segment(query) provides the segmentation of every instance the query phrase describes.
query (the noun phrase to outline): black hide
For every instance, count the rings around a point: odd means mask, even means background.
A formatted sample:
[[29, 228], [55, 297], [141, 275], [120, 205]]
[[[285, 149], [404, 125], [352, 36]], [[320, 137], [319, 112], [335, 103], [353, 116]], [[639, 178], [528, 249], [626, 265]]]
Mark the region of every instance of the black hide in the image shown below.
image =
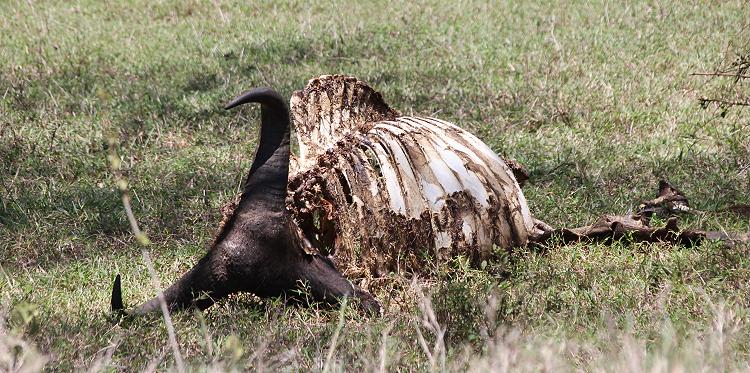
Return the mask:
[[[295, 299], [299, 289], [308, 289], [312, 299], [329, 304], [335, 303], [343, 297], [357, 297], [362, 307], [371, 312], [379, 312], [379, 306], [372, 296], [354, 286], [338, 271], [330, 260], [321, 256], [305, 254], [293, 232], [291, 216], [285, 207], [290, 151], [290, 128], [289, 111], [282, 97], [270, 88], [258, 88], [243, 93], [227, 105], [226, 110], [252, 101], [261, 104], [261, 123], [259, 145], [245, 184], [244, 190], [238, 206], [211, 250], [190, 270], [163, 293], [170, 312], [195, 306], [203, 311], [218, 300], [236, 292], [250, 292], [261, 297], [286, 296]], [[156, 297], [126, 313], [133, 314], [145, 314], [159, 309], [159, 301]], [[112, 309], [118, 311], [123, 308], [119, 274], [112, 289]]]

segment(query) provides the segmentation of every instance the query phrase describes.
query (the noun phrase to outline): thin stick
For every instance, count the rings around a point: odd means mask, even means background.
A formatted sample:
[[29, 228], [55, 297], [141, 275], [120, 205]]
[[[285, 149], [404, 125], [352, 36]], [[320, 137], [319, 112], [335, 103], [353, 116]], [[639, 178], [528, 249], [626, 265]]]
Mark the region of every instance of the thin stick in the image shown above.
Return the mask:
[[419, 342], [428, 359], [433, 367], [435, 366], [433, 354], [431, 352], [425, 338], [424, 337], [421, 332], [419, 325], [415, 323], [415, 328]]
[[[169, 341], [173, 351], [178, 372], [185, 372], [185, 368], [176, 338], [174, 329], [170, 314], [162, 291], [158, 290], [157, 296], [160, 304], [167, 329]], [[143, 247], [142, 252], [143, 259], [146, 264], [152, 279], [153, 284], [156, 289], [161, 289], [161, 285], [158, 277], [153, 268], [153, 265], [147, 250]]]
[[699, 98], [701, 99], [698, 100], [702, 103], [715, 103], [723, 105], [736, 106], [750, 106], [750, 102], [736, 101], [729, 101], [718, 99]]
[[137, 221], [133, 213], [130, 203], [130, 197], [126, 189], [122, 194], [122, 200], [131, 229], [139, 244], [143, 246], [147, 246], [150, 242], [145, 234], [140, 231]]
[[729, 73], [720, 73], [718, 72], [714, 73], [703, 72], [699, 73], [692, 73], [689, 75], [694, 76], [715, 76], [726, 77], [745, 78], [750, 78], [750, 75], [737, 74]]
[[388, 336], [393, 326], [392, 322], [382, 331], [381, 338], [382, 338], [380, 352], [380, 360], [379, 373], [386, 373], [387, 363], [387, 342]]

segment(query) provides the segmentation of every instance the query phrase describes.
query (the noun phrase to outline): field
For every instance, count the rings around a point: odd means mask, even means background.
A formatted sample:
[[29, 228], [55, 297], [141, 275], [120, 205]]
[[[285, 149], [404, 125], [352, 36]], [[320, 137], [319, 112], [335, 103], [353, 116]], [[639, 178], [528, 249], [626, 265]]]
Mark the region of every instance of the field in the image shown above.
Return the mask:
[[151, 243], [147, 246], [162, 284], [171, 283], [205, 253], [220, 219], [220, 207], [238, 191], [255, 149], [259, 115], [256, 107], [228, 113], [220, 108], [241, 90], [269, 85], [287, 97], [319, 74], [346, 73], [366, 80], [402, 113], [430, 115], [454, 122], [474, 133], [500, 154], [524, 163], [532, 176], [523, 190], [535, 216], [555, 226], [584, 226], [604, 213], [625, 213], [654, 195], [658, 181], [666, 178], [685, 193], [699, 213], [682, 218], [682, 227], [748, 232], [748, 217], [715, 211], [732, 204], [750, 204], [750, 112], [735, 107], [722, 115], [715, 107], [701, 108], [697, 100], [722, 82], [689, 74], [711, 70], [724, 58], [733, 58], [750, 15], [746, 2], [519, 2], [445, 1], [397, 3], [237, 1], [133, 1], [120, 3], [9, 0], [0, 3], [0, 353], [0, 371], [23, 365], [30, 370], [177, 370], [181, 360], [190, 370], [375, 371], [567, 371], [571, 370], [646, 371], [750, 370], [750, 247], [708, 243], [695, 247], [633, 243], [556, 245], [541, 253], [519, 248], [473, 269], [462, 258], [435, 264], [428, 279], [392, 273], [374, 292], [386, 311], [382, 317], [366, 317], [352, 308], [286, 307], [282, 301], [236, 296], [202, 313], [185, 312], [172, 316], [181, 358], [176, 359], [161, 316], [115, 322], [107, 311], [113, 275], [122, 273], [126, 303], [132, 306], [156, 294], [138, 245], [130, 229], [107, 155], [115, 151], [130, 187], [134, 212]]

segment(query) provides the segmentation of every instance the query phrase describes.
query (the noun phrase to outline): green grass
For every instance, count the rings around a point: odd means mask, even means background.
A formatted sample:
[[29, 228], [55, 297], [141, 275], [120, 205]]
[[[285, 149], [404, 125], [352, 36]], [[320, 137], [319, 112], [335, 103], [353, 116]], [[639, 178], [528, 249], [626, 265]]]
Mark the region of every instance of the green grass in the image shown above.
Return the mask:
[[[226, 113], [220, 107], [242, 90], [268, 84], [287, 96], [318, 74], [347, 73], [367, 81], [401, 112], [433, 115], [456, 123], [478, 135], [496, 151], [525, 163], [532, 177], [524, 191], [535, 216], [556, 226], [586, 225], [603, 213], [624, 212], [653, 195], [659, 178], [667, 178], [688, 195], [693, 206], [706, 212], [734, 203], [750, 203], [750, 114], [731, 109], [726, 116], [700, 108], [697, 99], [712, 88], [713, 81], [688, 74], [708, 70], [732, 51], [749, 17], [745, 2], [539, 3], [446, 1], [360, 5], [341, 1], [311, 5], [306, 2], [125, 2], [107, 5], [96, 1], [35, 3], [11, 0], [0, 3], [0, 317], [0, 370], [27, 352], [26, 363], [46, 361], [52, 370], [113, 369], [175, 368], [163, 321], [157, 317], [114, 324], [106, 312], [113, 273], [123, 273], [126, 300], [130, 305], [154, 295], [138, 246], [131, 235], [107, 159], [107, 139], [116, 139], [138, 219], [152, 242], [150, 249], [163, 284], [173, 280], [203, 255], [220, 218], [219, 207], [238, 190], [255, 146], [258, 110]], [[327, 360], [340, 311], [289, 307], [240, 295], [201, 314], [184, 313], [173, 316], [181, 352], [193, 368], [295, 370], [386, 370], [478, 369], [505, 361], [515, 370], [564, 369], [749, 369], [750, 249], [744, 246], [728, 249], [709, 243], [691, 250], [669, 245], [620, 244], [555, 246], [544, 254], [516, 251], [475, 270], [458, 261], [435, 264], [433, 279], [416, 282], [396, 275], [376, 288], [387, 316], [370, 319], [347, 308], [332, 359]], [[750, 227], [747, 217], [710, 213], [686, 218], [685, 226], [746, 232]], [[426, 338], [433, 359], [420, 347], [419, 332]], [[420, 321], [433, 311], [437, 325]], [[419, 287], [432, 301], [419, 301]]]

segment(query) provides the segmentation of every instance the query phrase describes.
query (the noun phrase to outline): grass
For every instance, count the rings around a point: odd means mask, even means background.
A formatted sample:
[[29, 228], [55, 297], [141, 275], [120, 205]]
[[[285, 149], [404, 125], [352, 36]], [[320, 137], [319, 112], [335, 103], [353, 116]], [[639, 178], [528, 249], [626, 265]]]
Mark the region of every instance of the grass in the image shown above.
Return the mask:
[[[600, 214], [627, 211], [653, 194], [658, 180], [666, 177], [688, 195], [694, 207], [709, 213], [687, 218], [686, 226], [745, 232], [750, 228], [747, 218], [711, 212], [729, 204], [750, 202], [750, 118], [747, 111], [731, 110], [724, 116], [701, 108], [697, 98], [714, 87], [712, 80], [688, 75], [708, 70], [732, 52], [748, 20], [744, 2], [645, 2], [633, 4], [582, 1], [545, 3], [483, 2], [350, 3], [187, 1], [101, 3], [93, 1], [36, 3], [11, 0], [0, 3], [0, 266], [0, 370], [23, 364], [34, 371], [43, 363], [51, 370], [163, 370], [176, 368], [161, 317], [113, 323], [106, 312], [113, 273], [123, 273], [126, 302], [132, 305], [155, 294], [139, 249], [131, 234], [107, 159], [107, 141], [114, 137], [132, 194], [135, 213], [151, 241], [150, 250], [162, 283], [173, 281], [204, 253], [220, 217], [218, 208], [238, 190], [256, 144], [257, 108], [226, 114], [220, 107], [243, 89], [268, 84], [287, 96], [320, 74], [347, 73], [368, 81], [402, 112], [433, 115], [470, 129], [499, 153], [525, 163], [532, 177], [524, 191], [535, 216], [558, 227], [588, 224]], [[366, 318], [352, 310], [285, 307], [279, 302], [237, 296], [201, 314], [181, 313], [173, 319], [182, 355], [192, 370], [483, 370], [488, 367], [500, 370], [749, 370], [750, 250], [745, 246], [728, 249], [709, 243], [691, 250], [658, 243], [554, 246], [545, 255], [518, 250], [475, 270], [460, 260], [435, 264], [432, 278], [415, 281], [395, 274], [374, 291], [385, 307], [386, 317]]]

